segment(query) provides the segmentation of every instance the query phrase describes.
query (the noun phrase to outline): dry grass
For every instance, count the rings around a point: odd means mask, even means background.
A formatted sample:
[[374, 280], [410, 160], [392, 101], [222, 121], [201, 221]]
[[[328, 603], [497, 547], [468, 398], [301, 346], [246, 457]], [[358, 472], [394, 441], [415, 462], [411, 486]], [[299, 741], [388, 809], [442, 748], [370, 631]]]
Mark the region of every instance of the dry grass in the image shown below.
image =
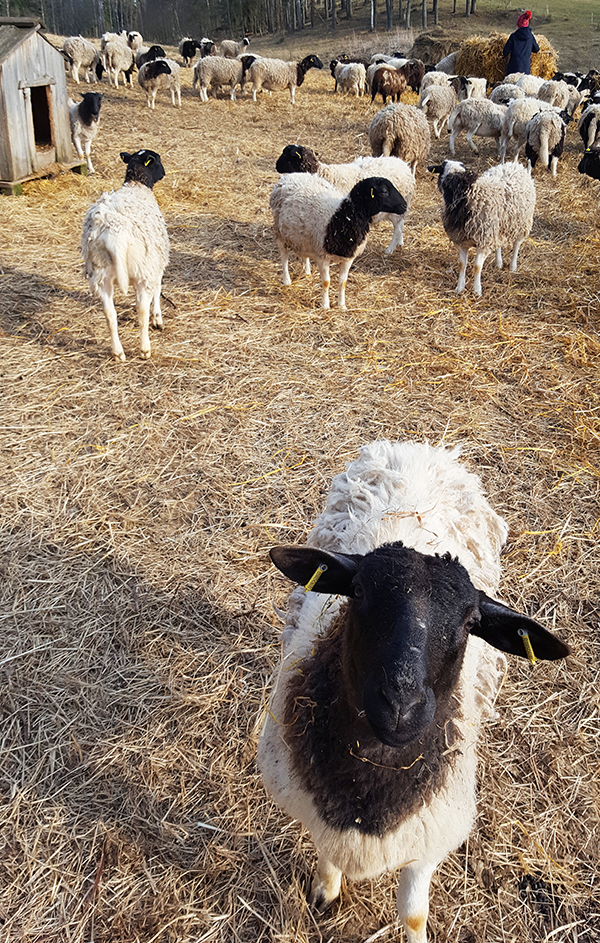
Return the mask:
[[[387, 941], [402, 936], [394, 920], [394, 876], [344, 887], [341, 903], [315, 922], [303, 896], [315, 856], [309, 837], [268, 801], [254, 766], [256, 739], [280, 632], [271, 604], [282, 604], [289, 587], [267, 562], [273, 543], [304, 541], [331, 478], [364, 442], [380, 436], [465, 443], [467, 464], [481, 474], [493, 504], [510, 522], [502, 596], [568, 637], [575, 654], [563, 665], [512, 663], [500, 697], [499, 718], [482, 743], [480, 818], [468, 846], [449, 857], [434, 877], [430, 931], [433, 943], [598, 942], [598, 764], [600, 757], [598, 678], [598, 493], [600, 481], [599, 185], [577, 175], [579, 143], [572, 125], [557, 182], [538, 172], [538, 207], [532, 237], [522, 248], [518, 275], [485, 267], [482, 300], [454, 295], [458, 258], [441, 229], [436, 184], [421, 167], [403, 249], [385, 257], [390, 225], [380, 225], [350, 275], [348, 312], [318, 310], [318, 280], [295, 274], [293, 286], [284, 290], [267, 207], [276, 157], [287, 142], [313, 145], [327, 161], [367, 153], [366, 128], [377, 106], [330, 94], [331, 78], [312, 71], [293, 108], [286, 94], [200, 105], [190, 92], [191, 70], [185, 70], [182, 110], [160, 98], [155, 114], [147, 110], [141, 90], [105, 89], [102, 122], [94, 151], [95, 177], [67, 176], [26, 184], [24, 197], [0, 199], [2, 371], [4, 396], [1, 551], [0, 937], [4, 943], [202, 943]], [[79, 239], [84, 211], [103, 189], [120, 186], [125, 172], [118, 151], [144, 146], [159, 150], [169, 174], [155, 189], [170, 231], [173, 257], [165, 278], [165, 333], [154, 335], [152, 361], [140, 361], [131, 298], [118, 300], [126, 364], [111, 363], [107, 330], [80, 274]], [[484, 141], [478, 169], [492, 163], [492, 148]], [[445, 141], [434, 143], [433, 159], [443, 157]]]

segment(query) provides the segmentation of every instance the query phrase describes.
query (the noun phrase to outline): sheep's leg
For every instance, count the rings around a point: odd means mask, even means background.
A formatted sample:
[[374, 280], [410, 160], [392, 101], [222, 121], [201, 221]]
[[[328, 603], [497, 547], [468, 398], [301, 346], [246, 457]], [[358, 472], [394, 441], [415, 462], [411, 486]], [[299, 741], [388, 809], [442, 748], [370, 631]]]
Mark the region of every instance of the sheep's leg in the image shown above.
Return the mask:
[[512, 257], [510, 267], [510, 272], [515, 273], [517, 270], [517, 264], [519, 251], [522, 244], [523, 240], [517, 240], [514, 245]]
[[441, 132], [441, 128], [438, 124], [438, 120], [434, 118], [433, 124], [434, 132], [436, 139], [439, 139], [440, 137]]
[[71, 69], [72, 77], [72, 79], [77, 83], [75, 84], [79, 84], [79, 69], [74, 63]]
[[163, 327], [163, 322], [160, 304], [161, 286], [159, 285], [152, 297], [152, 317], [150, 322], [152, 327], [162, 331]]
[[73, 136], [73, 142], [78, 158], [83, 159], [85, 155], [82, 147], [80, 138], [78, 134]]
[[293, 85], [290, 89], [291, 101], [292, 105], [293, 104], [295, 103], [295, 88]]
[[306, 275], [311, 275], [311, 264], [310, 259], [311, 258], [307, 257], [304, 260], [304, 265], [303, 270]]
[[477, 128], [466, 132], [466, 139], [472, 151], [477, 154], [479, 153], [476, 145], [473, 140], [473, 136], [476, 132]]
[[316, 911], [323, 913], [336, 900], [340, 893], [342, 873], [340, 869], [327, 859], [324, 855], [320, 855], [318, 860], [317, 869], [311, 885], [309, 903]]
[[457, 294], [464, 291], [466, 282], [466, 272], [468, 256], [468, 249], [458, 245], [458, 248], [460, 263], [460, 268], [458, 284], [455, 290]]
[[88, 172], [91, 174], [95, 173], [92, 163], [91, 158], [91, 141], [87, 141], [85, 145], [85, 155]]
[[149, 329], [150, 307], [152, 296], [150, 292], [142, 286], [136, 285], [136, 303], [139, 324], [140, 328], [140, 347], [142, 359], [149, 359], [151, 355], [151, 347], [149, 337]]
[[558, 157], [554, 156], [552, 156], [551, 161], [551, 168], [552, 176], [555, 177], [557, 176], [557, 171]]
[[352, 257], [351, 259], [345, 260], [341, 265], [339, 279], [339, 286], [338, 307], [346, 309], [345, 292], [349, 271], [354, 260]]
[[107, 274], [104, 279], [103, 283], [98, 288], [99, 293], [104, 313], [110, 333], [111, 345], [111, 352], [116, 361], [125, 362], [126, 358], [118, 335], [117, 314], [114, 304], [113, 297], [113, 282], [111, 277]]
[[503, 265], [503, 263], [501, 247], [497, 247], [495, 255], [496, 265], [498, 269], [502, 269]]
[[477, 250], [474, 265], [474, 294], [478, 296], [482, 295], [481, 280], [481, 273], [485, 260], [489, 254], [489, 250]]
[[285, 286], [291, 286], [291, 280], [289, 272], [289, 252], [285, 246], [279, 246], [282, 266], [282, 284]]
[[388, 254], [392, 254], [396, 247], [404, 245], [403, 236], [404, 216], [392, 215], [391, 218], [394, 226], [392, 238], [389, 244], [384, 251]]
[[[329, 309], [330, 307], [329, 291], [330, 283], [330, 267], [328, 262], [324, 258], [316, 261], [317, 263], [321, 278], [322, 298], [321, 307], [324, 309]], [[342, 293], [340, 288], [340, 299]]]
[[253, 86], [252, 93], [252, 98], [255, 103], [257, 99], [257, 91], [258, 91], [257, 87]]
[[407, 943], [427, 943], [426, 927], [429, 909], [429, 895], [431, 878], [437, 865], [425, 864], [408, 864], [402, 869], [399, 880], [397, 892], [397, 909], [399, 917], [405, 931]]
[[455, 155], [455, 145], [456, 139], [459, 133], [460, 133], [461, 127], [455, 124], [452, 130], [450, 138], [449, 145], [450, 151], [452, 155]]

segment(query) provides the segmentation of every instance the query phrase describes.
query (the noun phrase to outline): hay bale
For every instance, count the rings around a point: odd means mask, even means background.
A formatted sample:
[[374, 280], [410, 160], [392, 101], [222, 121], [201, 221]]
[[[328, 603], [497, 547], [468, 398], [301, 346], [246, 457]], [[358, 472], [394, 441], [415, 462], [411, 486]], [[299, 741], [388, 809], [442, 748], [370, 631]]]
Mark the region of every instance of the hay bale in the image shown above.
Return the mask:
[[435, 64], [440, 60], [459, 48], [458, 42], [445, 34], [443, 30], [439, 29], [427, 34], [423, 33], [418, 36], [409, 54], [411, 58], [417, 58], [422, 60], [427, 67]]
[[[457, 58], [456, 66], [458, 74], [478, 76], [485, 77], [490, 84], [495, 84], [503, 80], [505, 73], [505, 62], [502, 55], [503, 50], [508, 38], [508, 34], [502, 33], [494, 33], [487, 37], [473, 36], [463, 41], [460, 46]], [[558, 61], [558, 53], [552, 46], [545, 36], [540, 35], [536, 37], [541, 52], [531, 55], [531, 74], [550, 79], [556, 70]]]

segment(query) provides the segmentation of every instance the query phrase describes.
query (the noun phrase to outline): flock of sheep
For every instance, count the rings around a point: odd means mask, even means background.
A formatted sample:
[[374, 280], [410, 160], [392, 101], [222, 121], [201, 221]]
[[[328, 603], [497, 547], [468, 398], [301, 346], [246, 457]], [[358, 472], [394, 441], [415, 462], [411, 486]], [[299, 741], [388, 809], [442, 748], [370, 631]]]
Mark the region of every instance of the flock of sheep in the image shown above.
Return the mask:
[[[324, 510], [304, 547], [280, 546], [271, 551], [273, 563], [299, 586], [290, 594], [281, 660], [259, 744], [258, 761], [265, 784], [280, 806], [310, 830], [320, 855], [309, 898], [316, 910], [324, 910], [339, 896], [342, 873], [359, 880], [401, 867], [396, 906], [409, 943], [425, 943], [430, 880], [441, 860], [468, 837], [476, 814], [476, 744], [479, 731], [497, 692], [506, 654], [552, 660], [568, 656], [569, 647], [534, 621], [494, 600], [500, 576], [500, 551], [508, 533], [505, 522], [489, 506], [478, 479], [457, 462], [458, 453], [419, 444], [371, 443], [333, 482]], [[403, 224], [414, 195], [416, 166], [430, 155], [429, 116], [438, 135], [447, 121], [452, 154], [457, 134], [464, 130], [473, 150], [473, 135], [495, 138], [502, 161], [478, 177], [457, 160], [434, 166], [443, 200], [442, 223], [461, 255], [458, 291], [464, 290], [468, 248], [476, 247], [474, 293], [481, 294], [481, 268], [491, 251], [502, 266], [502, 247], [511, 249], [511, 271], [516, 270], [519, 247], [531, 230], [536, 196], [531, 170], [538, 158], [555, 173], [568, 119], [582, 99], [582, 89], [561, 80], [544, 83], [532, 93], [531, 77], [513, 76], [487, 99], [484, 79], [425, 72], [416, 62], [353, 63], [336, 60], [331, 65], [337, 88], [359, 95], [367, 81], [372, 95], [381, 94], [385, 105], [369, 125], [372, 156], [337, 165], [323, 163], [309, 147], [287, 145], [275, 165], [280, 175], [270, 199], [285, 284], [290, 285], [289, 253], [300, 255], [307, 273], [315, 261], [321, 276], [323, 308], [329, 307], [330, 263], [340, 263], [339, 305], [344, 308], [346, 282], [352, 262], [364, 249], [371, 222], [387, 218], [394, 226], [388, 254], [403, 244]], [[91, 290], [101, 301], [110, 331], [113, 357], [125, 361], [113, 299], [114, 286], [135, 288], [143, 358], [150, 358], [149, 324], [161, 329], [160, 284], [169, 256], [168, 232], [152, 191], [165, 174], [159, 154], [145, 149], [120, 155], [127, 168], [122, 188], [104, 195], [86, 212], [81, 249]], [[314, 55], [296, 64], [258, 58], [244, 62], [246, 40], [215, 53], [212, 42], [184, 39], [179, 50], [187, 65], [200, 50], [193, 77], [203, 99], [215, 87], [228, 85], [234, 98], [240, 68], [252, 78], [254, 90], [290, 88], [291, 99], [309, 67], [322, 65]], [[118, 58], [120, 39], [107, 38], [101, 53], [81, 60], [70, 45], [74, 79], [82, 66], [96, 75], [104, 67], [115, 80], [137, 60], [140, 84], [155, 98], [157, 87], [170, 88], [175, 103], [179, 65], [163, 55], [148, 59], [138, 33], [127, 36], [141, 45]], [[79, 147], [88, 147], [82, 129], [98, 122], [93, 91], [71, 110]], [[587, 147], [595, 143], [600, 106], [592, 97], [578, 124]], [[420, 106], [385, 101], [418, 84]], [[233, 63], [229, 78], [211, 70], [220, 60]], [[530, 170], [517, 162], [524, 145]]]

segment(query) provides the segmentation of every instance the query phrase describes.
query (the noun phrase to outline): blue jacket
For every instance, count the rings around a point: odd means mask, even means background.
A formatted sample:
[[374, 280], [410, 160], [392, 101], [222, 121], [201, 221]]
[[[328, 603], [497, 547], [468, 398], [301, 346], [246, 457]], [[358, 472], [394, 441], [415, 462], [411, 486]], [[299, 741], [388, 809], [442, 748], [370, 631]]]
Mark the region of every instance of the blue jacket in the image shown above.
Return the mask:
[[520, 27], [510, 35], [503, 51], [503, 57], [511, 56], [505, 70], [505, 75], [517, 72], [521, 72], [526, 74], [530, 74], [531, 65], [530, 61], [532, 52], [536, 53], [539, 52], [539, 47], [532, 32], [530, 27]]

